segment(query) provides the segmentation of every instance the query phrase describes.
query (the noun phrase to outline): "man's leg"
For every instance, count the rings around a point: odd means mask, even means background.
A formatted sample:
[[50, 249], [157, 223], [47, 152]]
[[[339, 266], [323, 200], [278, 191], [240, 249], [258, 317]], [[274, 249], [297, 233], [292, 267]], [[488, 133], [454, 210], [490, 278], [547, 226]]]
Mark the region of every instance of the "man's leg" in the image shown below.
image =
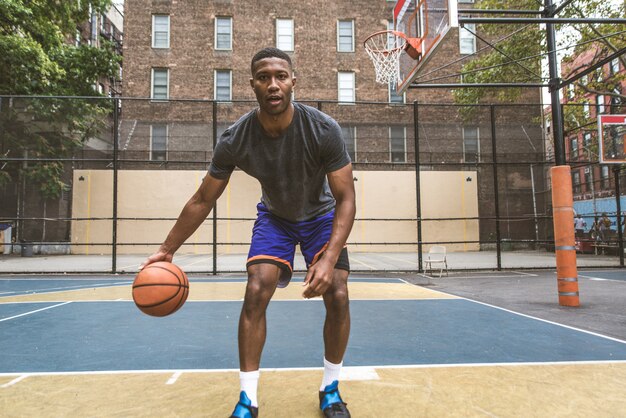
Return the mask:
[[278, 266], [266, 263], [252, 265], [248, 267], [248, 281], [243, 306], [240, 316], [238, 337], [240, 366], [241, 371], [245, 372], [258, 370], [262, 351], [266, 337], [266, 309], [276, 289], [281, 272]]
[[240, 315], [238, 341], [239, 347], [241, 392], [239, 401], [231, 417], [255, 418], [258, 414], [257, 385], [258, 387], [260, 359], [266, 336], [266, 309], [275, 291], [280, 277], [281, 271], [279, 267], [272, 264], [261, 263], [248, 266], [248, 280], [242, 310]]
[[348, 342], [350, 330], [350, 323], [349, 300], [347, 283], [349, 272], [341, 269], [334, 269], [333, 283], [323, 296], [326, 309], [326, 316], [324, 328], [325, 359], [332, 363], [337, 364], [342, 362], [343, 358]]
[[323, 296], [326, 309], [326, 317], [324, 327], [324, 343], [325, 347], [324, 370], [324, 375], [319, 395], [320, 407], [326, 417], [338, 417], [349, 418], [350, 414], [339, 393], [338, 386], [339, 374], [342, 366], [343, 358], [348, 342], [350, 330], [350, 323], [349, 300], [347, 284], [349, 271], [335, 268], [333, 278], [333, 283]]

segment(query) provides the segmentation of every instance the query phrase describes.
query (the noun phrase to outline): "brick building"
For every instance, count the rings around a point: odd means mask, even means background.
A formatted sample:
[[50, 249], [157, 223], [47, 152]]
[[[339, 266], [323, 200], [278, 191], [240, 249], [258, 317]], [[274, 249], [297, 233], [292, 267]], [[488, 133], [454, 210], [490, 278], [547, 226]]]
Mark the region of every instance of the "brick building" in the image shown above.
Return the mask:
[[[149, 115], [159, 118], [177, 115], [175, 108], [190, 108], [171, 102], [180, 99], [216, 100], [222, 102], [220, 110], [230, 106], [235, 110], [237, 101], [248, 100], [254, 105], [254, 96], [249, 84], [251, 56], [263, 46], [277, 46], [291, 54], [298, 80], [294, 99], [304, 101], [374, 102], [391, 105], [381, 110], [381, 106], [359, 107], [358, 115], [348, 115], [356, 108], [345, 105], [336, 110], [338, 119], [345, 115], [346, 131], [356, 123], [362, 126], [374, 122], [400, 122], [412, 116], [414, 110], [392, 105], [406, 103], [453, 103], [451, 91], [439, 89], [410, 90], [402, 96], [375, 82], [374, 68], [361, 44], [369, 33], [390, 28], [394, 1], [342, 1], [315, 3], [296, 1], [278, 3], [264, 0], [252, 3], [221, 0], [184, 2], [136, 0], [126, 2], [124, 61], [125, 82], [123, 96], [152, 99], [147, 103], [129, 105], [123, 118], [130, 120], [144, 119]], [[447, 65], [445, 72], [454, 73], [460, 70], [461, 62], [449, 65], [460, 57], [474, 53], [481, 45], [468, 31], [454, 29], [423, 71]], [[402, 144], [394, 139], [399, 135], [411, 139], [411, 134], [392, 130], [384, 136], [393, 137], [387, 145], [388, 159], [372, 156], [375, 162], [401, 162], [410, 160], [409, 140]], [[478, 134], [474, 129], [456, 132], [455, 136], [466, 137], [465, 143], [444, 145], [447, 151], [459, 154], [480, 153]], [[358, 139], [379, 136], [370, 132], [361, 136], [357, 130], [357, 144], [347, 144], [358, 154], [383, 151], [376, 145]], [[142, 141], [145, 149], [147, 135], [136, 133], [137, 138], [127, 138], [126, 150], [140, 149]], [[525, 93], [523, 103], [539, 103], [539, 90]], [[176, 148], [173, 140], [167, 146], [159, 139], [159, 146], [169, 151]], [[512, 111], [520, 121], [532, 116]], [[458, 109], [452, 109], [453, 120], [458, 121]], [[478, 157], [462, 155], [460, 161]], [[233, 121], [219, 121], [221, 126]], [[450, 116], [440, 118], [450, 122]], [[207, 114], [204, 108], [199, 114]]]
[[[612, 79], [624, 74], [626, 70], [619, 58], [615, 58], [592, 73], [571, 84], [564, 90], [561, 101], [569, 116], [569, 123], [565, 131], [565, 145], [566, 157], [572, 166], [572, 180], [575, 200], [587, 200], [614, 196], [614, 187], [615, 181], [610, 165], [590, 164], [599, 160], [598, 134], [596, 122], [599, 114], [615, 114], [623, 111], [622, 100], [619, 96], [626, 90], [626, 81], [618, 82], [612, 91], [617, 95], [610, 95], [604, 94], [595, 87], [587, 88], [594, 83], [611, 83]], [[602, 57], [603, 52], [599, 46], [593, 46], [567, 59], [562, 68], [562, 77], [568, 78], [585, 69], [592, 63]]]
[[[492, 114], [488, 107], [477, 109], [469, 119], [454, 104], [450, 89], [410, 89], [401, 97], [375, 81], [374, 68], [362, 45], [368, 34], [392, 27], [394, 1], [376, 0], [309, 2], [293, 0], [282, 2], [259, 0], [253, 2], [221, 0], [177, 2], [165, 0], [135, 0], [125, 2], [124, 83], [123, 96], [134, 99], [123, 103], [120, 144], [122, 168], [144, 168], [148, 166], [187, 169], [203, 169], [211, 157], [212, 145], [223, 130], [256, 104], [249, 82], [251, 56], [262, 47], [277, 46], [290, 54], [298, 81], [294, 93], [296, 100], [321, 108], [341, 124], [356, 170], [415, 170], [415, 142], [419, 144], [421, 170], [473, 170], [479, 172], [480, 216], [495, 216], [493, 157], [500, 163], [542, 160], [543, 140], [540, 124], [540, 89], [526, 89], [520, 102], [531, 106], [499, 108]], [[498, 187], [502, 189], [501, 198], [507, 199], [506, 214], [513, 216], [538, 214], [530, 195], [543, 176], [539, 171], [534, 180], [527, 167], [510, 165], [499, 168]], [[428, 71], [447, 65], [446, 73], [459, 72], [463, 62], [458, 58], [474, 53], [484, 45], [464, 29], [454, 29], [422, 71]], [[509, 238], [536, 238], [529, 225], [519, 222], [509, 225]], [[486, 240], [493, 236], [494, 222], [486, 222], [480, 238]], [[498, 138], [498, 151], [493, 153], [494, 133]], [[472, 7], [472, 2], [464, 2], [464, 8]]]

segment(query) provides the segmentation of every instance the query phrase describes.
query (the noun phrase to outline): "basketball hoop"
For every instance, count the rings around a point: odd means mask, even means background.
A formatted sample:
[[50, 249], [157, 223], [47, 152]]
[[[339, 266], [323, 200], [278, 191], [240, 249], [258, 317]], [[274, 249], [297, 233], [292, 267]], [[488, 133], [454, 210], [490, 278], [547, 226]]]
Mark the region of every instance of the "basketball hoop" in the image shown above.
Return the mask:
[[400, 80], [400, 57], [403, 50], [413, 59], [418, 59], [421, 54], [422, 38], [408, 38], [403, 32], [389, 30], [372, 33], [364, 42], [365, 49], [374, 64], [376, 76], [376, 82], [383, 84], [388, 84], [393, 88]]

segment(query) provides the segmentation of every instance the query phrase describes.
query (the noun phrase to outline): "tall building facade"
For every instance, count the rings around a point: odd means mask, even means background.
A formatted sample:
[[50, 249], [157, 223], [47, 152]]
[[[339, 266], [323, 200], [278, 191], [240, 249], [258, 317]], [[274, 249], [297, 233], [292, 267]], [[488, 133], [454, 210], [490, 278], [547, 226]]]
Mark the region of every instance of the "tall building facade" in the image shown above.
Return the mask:
[[[592, 73], [567, 86], [563, 91], [562, 104], [568, 110], [569, 122], [565, 132], [565, 145], [566, 157], [572, 166], [572, 180], [574, 191], [574, 199], [579, 201], [614, 196], [614, 190], [615, 180], [610, 165], [591, 165], [591, 161], [599, 161], [598, 133], [596, 121], [601, 114], [615, 114], [623, 111], [623, 101], [620, 96], [626, 89], [626, 81], [611, 83], [615, 79], [620, 78], [626, 71], [619, 58], [615, 58]], [[595, 45], [569, 58], [563, 66], [562, 75], [567, 78], [585, 69], [593, 62], [602, 57], [601, 47]], [[605, 92], [594, 87], [586, 88], [594, 83], [605, 83], [615, 84], [611, 92]]]
[[[123, 97], [136, 99], [124, 102], [120, 129], [120, 149], [122, 158], [138, 162], [124, 163], [123, 168], [141, 168], [152, 162], [172, 168], [203, 169], [211, 158], [211, 150], [223, 130], [256, 104], [250, 84], [250, 61], [255, 52], [266, 46], [278, 47], [291, 55], [297, 80], [294, 99], [321, 108], [341, 124], [348, 149], [357, 170], [415, 170], [415, 148], [419, 145], [420, 170], [473, 170], [478, 172], [481, 216], [495, 216], [494, 188], [502, 187], [508, 213], [537, 214], [531, 195], [542, 175], [533, 176], [526, 167], [508, 166], [501, 169], [497, 182], [493, 179], [494, 169], [486, 164], [493, 163], [495, 136], [508, 143], [499, 145], [500, 161], [520, 162], [518, 153], [533, 155], [532, 160], [543, 158], [540, 98], [539, 89], [526, 89], [520, 101], [533, 106], [504, 108], [492, 113], [485, 107], [471, 117], [464, 117], [458, 107], [450, 106], [454, 101], [451, 89], [410, 89], [402, 96], [375, 81], [374, 67], [362, 45], [369, 33], [393, 28], [392, 18], [395, 1], [367, 0], [309, 2], [294, 0], [279, 2], [267, 0], [243, 1], [219, 0], [178, 2], [167, 0], [127, 0], [125, 4], [124, 81]], [[454, 28], [422, 70], [426, 72], [445, 68], [436, 75], [460, 73], [462, 64], [485, 45], [467, 30]], [[515, 221], [508, 226], [512, 236], [536, 229]], [[493, 238], [494, 223], [490, 221], [480, 237], [485, 240]], [[473, 8], [473, 1], [462, 1], [462, 8]], [[460, 82], [459, 76], [446, 82]], [[441, 166], [443, 161], [455, 166]]]

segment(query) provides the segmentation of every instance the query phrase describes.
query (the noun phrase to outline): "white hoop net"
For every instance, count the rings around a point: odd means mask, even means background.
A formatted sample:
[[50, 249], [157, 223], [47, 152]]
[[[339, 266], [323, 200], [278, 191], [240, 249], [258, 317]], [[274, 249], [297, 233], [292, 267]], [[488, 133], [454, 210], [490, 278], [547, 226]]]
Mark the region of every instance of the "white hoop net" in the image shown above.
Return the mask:
[[394, 88], [398, 82], [400, 70], [399, 66], [400, 62], [400, 54], [404, 49], [406, 44], [406, 40], [393, 31], [382, 31], [374, 34], [367, 38], [364, 44], [365, 49], [374, 64], [376, 76], [376, 82], [383, 84], [387, 84]]

